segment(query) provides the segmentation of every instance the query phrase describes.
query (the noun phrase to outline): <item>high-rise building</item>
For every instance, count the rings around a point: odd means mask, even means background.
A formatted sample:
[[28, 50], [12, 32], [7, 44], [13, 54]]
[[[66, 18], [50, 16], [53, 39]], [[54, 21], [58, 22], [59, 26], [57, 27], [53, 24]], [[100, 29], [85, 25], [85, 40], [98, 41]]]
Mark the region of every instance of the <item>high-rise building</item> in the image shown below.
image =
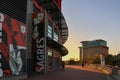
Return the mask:
[[66, 41], [68, 37], [68, 28], [64, 17], [61, 10], [61, 4], [62, 0], [0, 0], [0, 77], [4, 77], [8, 76], [17, 75], [28, 74], [33, 72], [40, 73], [46, 73], [50, 71], [60, 70], [61, 68], [61, 63], [62, 57], [68, 54], [68, 51], [63, 45]]
[[101, 62], [102, 60], [104, 64], [104, 58], [106, 54], [107, 56], [109, 48], [107, 46], [107, 41], [100, 39], [97, 40], [88, 41], [84, 41], [80, 42], [82, 43], [82, 49], [80, 50], [84, 50], [79, 54], [81, 54], [83, 55], [79, 57], [83, 57], [83, 61], [88, 62], [86, 63], [91, 63], [89, 62], [90, 60], [91, 59], [97, 56], [102, 56], [101, 60], [102, 58]]

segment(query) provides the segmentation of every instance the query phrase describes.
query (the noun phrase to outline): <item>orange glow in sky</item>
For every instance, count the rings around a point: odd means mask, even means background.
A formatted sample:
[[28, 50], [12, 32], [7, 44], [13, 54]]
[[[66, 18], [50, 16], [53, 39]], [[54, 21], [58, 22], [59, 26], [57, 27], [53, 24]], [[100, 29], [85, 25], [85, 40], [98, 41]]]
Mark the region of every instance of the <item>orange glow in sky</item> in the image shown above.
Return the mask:
[[81, 41], [91, 40], [102, 39], [106, 41], [107, 41], [107, 45], [109, 48], [109, 53], [112, 54], [118, 54], [119, 51], [120, 53], [120, 36], [119, 38], [120, 32], [120, 4], [119, 6], [120, 0], [62, 0], [62, 12], [66, 20], [67, 26], [68, 24], [69, 34], [68, 39], [64, 45], [69, 51], [69, 54], [63, 57], [63, 60], [69, 60], [71, 58], [79, 59], [79, 48], [77, 48], [81, 46]]

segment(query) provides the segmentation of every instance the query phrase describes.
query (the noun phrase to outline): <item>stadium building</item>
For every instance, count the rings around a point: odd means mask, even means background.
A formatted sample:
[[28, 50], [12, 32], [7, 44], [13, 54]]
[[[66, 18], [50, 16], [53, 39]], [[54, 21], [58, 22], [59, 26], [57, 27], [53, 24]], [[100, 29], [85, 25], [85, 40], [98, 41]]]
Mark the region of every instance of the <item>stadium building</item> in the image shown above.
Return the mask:
[[0, 0], [0, 76], [1, 78], [16, 75], [20, 75], [25, 74], [29, 75], [31, 73], [45, 74], [51, 71], [61, 70], [61, 65], [62, 57], [68, 54], [68, 51], [63, 45], [66, 41], [68, 37], [68, 28], [64, 17], [61, 11], [61, 4], [62, 0]]

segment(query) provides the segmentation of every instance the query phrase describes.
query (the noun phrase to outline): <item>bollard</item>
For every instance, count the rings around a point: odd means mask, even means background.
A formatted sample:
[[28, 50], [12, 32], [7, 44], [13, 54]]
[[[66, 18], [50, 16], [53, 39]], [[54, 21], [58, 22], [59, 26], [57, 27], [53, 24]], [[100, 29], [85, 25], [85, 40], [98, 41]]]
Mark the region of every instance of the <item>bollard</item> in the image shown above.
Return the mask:
[[119, 71], [117, 66], [113, 66], [112, 69], [112, 75], [115, 76], [119, 76]]

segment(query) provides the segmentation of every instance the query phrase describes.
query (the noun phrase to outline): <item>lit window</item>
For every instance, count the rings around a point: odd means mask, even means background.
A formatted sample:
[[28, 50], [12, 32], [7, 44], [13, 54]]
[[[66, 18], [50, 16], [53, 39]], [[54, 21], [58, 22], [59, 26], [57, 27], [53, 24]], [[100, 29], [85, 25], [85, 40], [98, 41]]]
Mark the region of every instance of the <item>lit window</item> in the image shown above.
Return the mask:
[[49, 52], [48, 50], [48, 56], [52, 56], [52, 52]]
[[54, 31], [54, 38], [53, 39], [58, 42], [58, 33], [57, 35]]
[[48, 37], [51, 38], [52, 38], [52, 28], [49, 24], [48, 26]]

